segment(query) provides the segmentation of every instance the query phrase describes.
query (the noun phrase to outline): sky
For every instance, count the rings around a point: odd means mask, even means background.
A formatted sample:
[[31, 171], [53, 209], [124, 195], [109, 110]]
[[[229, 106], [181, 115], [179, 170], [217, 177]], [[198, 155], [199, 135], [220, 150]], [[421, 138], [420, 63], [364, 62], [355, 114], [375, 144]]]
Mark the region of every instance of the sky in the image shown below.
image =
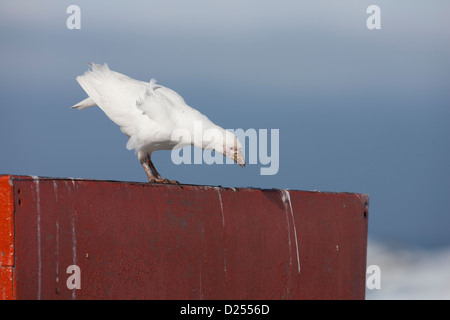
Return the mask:
[[[448, 271], [450, 263], [450, 247], [426, 249], [387, 245], [381, 242], [370, 241], [368, 247], [368, 254], [367, 265], [380, 267], [377, 271], [369, 271], [366, 278], [370, 285], [366, 286], [366, 300], [450, 300], [450, 275]], [[379, 273], [380, 277], [376, 279], [375, 272]]]
[[[450, 7], [449, 1], [286, 1], [90, 1], [0, 1], [0, 174], [11, 174], [146, 182], [147, 178], [134, 153], [125, 148], [127, 138], [97, 107], [79, 111], [68, 108], [87, 96], [74, 78], [88, 70], [87, 62], [106, 63], [114, 70], [146, 82], [152, 78], [182, 95], [188, 104], [205, 114], [218, 125], [228, 129], [279, 129], [279, 171], [274, 175], [260, 175], [261, 164], [248, 165], [243, 169], [236, 165], [174, 165], [168, 151], [156, 152], [152, 158], [162, 176], [189, 184], [366, 193], [370, 195], [369, 237], [378, 241], [423, 248], [442, 248], [450, 245], [450, 150], [449, 146], [450, 122], [450, 22], [447, 17]], [[365, 24], [369, 16], [365, 9], [373, 3], [381, 8], [381, 30], [369, 30]], [[81, 29], [68, 30], [66, 22], [70, 15], [65, 11], [73, 3], [81, 8]]]

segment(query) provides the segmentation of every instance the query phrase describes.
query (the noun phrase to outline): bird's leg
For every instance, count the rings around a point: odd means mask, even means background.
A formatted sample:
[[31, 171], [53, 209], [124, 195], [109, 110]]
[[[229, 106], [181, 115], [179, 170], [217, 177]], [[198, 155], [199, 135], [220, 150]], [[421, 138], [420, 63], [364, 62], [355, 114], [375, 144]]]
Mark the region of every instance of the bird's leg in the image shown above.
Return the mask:
[[161, 179], [161, 178], [160, 174], [159, 174], [151, 161], [150, 154], [139, 151], [138, 156], [139, 160], [145, 171], [147, 175], [149, 182], [156, 182]]
[[179, 184], [179, 182], [177, 181], [172, 181], [167, 179], [163, 179], [156, 169], [151, 160], [151, 158], [150, 154], [139, 151], [138, 153], [138, 157], [140, 162], [144, 169], [147, 175], [149, 183], [156, 183], [175, 184]]
[[154, 166], [151, 160], [150, 156], [148, 156], [148, 164], [151, 170], [151, 171], [155, 177], [156, 176], [159, 179], [161, 179], [161, 176], [160, 175]]

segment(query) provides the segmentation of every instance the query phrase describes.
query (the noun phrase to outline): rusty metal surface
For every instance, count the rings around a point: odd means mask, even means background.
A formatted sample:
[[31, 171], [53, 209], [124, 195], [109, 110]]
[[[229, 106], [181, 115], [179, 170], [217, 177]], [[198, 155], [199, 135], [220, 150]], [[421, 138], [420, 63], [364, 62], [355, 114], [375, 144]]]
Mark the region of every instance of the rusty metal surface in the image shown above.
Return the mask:
[[13, 281], [13, 268], [11, 267], [6, 267], [2, 266], [1, 268], [0, 266], [0, 300], [13, 300], [14, 298]]
[[14, 248], [14, 223], [13, 219], [14, 207], [12, 188], [9, 177], [7, 176], [0, 176], [0, 300], [8, 300], [14, 298], [13, 281]]
[[10, 180], [8, 176], [0, 176], [0, 267], [13, 266], [14, 250], [13, 242], [14, 226], [13, 218], [14, 206], [12, 190], [12, 186]]
[[[20, 177], [11, 177], [14, 195], [15, 255], [14, 273], [17, 299], [364, 299], [365, 284], [368, 196], [362, 194], [272, 190], [219, 188], [215, 187], [154, 185], [139, 183]], [[67, 289], [66, 281], [70, 275], [66, 271], [70, 265], [79, 265], [81, 273], [81, 289]]]

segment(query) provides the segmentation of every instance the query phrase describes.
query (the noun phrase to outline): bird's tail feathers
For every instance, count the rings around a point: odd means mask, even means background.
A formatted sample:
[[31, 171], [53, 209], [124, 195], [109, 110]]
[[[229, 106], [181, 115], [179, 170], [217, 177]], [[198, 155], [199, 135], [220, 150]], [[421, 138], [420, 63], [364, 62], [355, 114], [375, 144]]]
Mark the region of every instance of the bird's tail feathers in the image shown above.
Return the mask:
[[72, 105], [71, 109], [75, 109], [82, 110], [86, 108], [96, 106], [96, 103], [92, 100], [93, 99], [89, 97], [79, 102], [73, 106]]
[[104, 65], [96, 64], [92, 62], [90, 62], [88, 63], [91, 68], [91, 70], [86, 71], [89, 72], [99, 72], [103, 73], [110, 74], [111, 71], [108, 66], [107, 63], [104, 63]]
[[91, 79], [99, 80], [104, 79], [105, 76], [111, 76], [111, 71], [106, 63], [104, 65], [96, 64], [92, 62], [88, 63], [90, 67], [83, 75], [79, 76], [76, 78], [78, 83], [80, 78], [87, 77]]
[[94, 101], [100, 101], [100, 96], [97, 88], [99, 83], [100, 83], [111, 76], [111, 71], [106, 63], [103, 66], [101, 65], [90, 62], [89, 64], [91, 68], [82, 75], [76, 77], [77, 81], [86, 92], [89, 97], [73, 106], [72, 108], [76, 108], [80, 110], [89, 107], [95, 106], [98, 104]]

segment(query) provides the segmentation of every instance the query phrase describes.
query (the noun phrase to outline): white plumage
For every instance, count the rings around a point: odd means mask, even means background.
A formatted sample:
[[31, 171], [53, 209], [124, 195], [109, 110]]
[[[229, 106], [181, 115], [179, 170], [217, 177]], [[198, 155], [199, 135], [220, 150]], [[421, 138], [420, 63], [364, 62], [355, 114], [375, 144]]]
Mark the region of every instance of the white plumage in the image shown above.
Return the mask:
[[[190, 144], [203, 149], [213, 149], [233, 159], [243, 167], [245, 163], [241, 150], [241, 145], [235, 135], [215, 124], [198, 111], [187, 105], [183, 98], [174, 91], [158, 84], [153, 78], [150, 82], [139, 81], [112, 70], [106, 64], [102, 65], [91, 64], [91, 69], [76, 78], [78, 82], [88, 95], [88, 98], [76, 104], [72, 107], [80, 110], [94, 106], [98, 106], [115, 123], [120, 127], [121, 131], [129, 137], [127, 148], [137, 152], [139, 160], [143, 166], [150, 182], [161, 182], [165, 183], [174, 182], [166, 179], [162, 179], [151, 161], [151, 153], [158, 150], [168, 150]], [[188, 133], [188, 139], [180, 143], [179, 136], [173, 134], [180, 131]], [[204, 134], [208, 130], [214, 134]]]

